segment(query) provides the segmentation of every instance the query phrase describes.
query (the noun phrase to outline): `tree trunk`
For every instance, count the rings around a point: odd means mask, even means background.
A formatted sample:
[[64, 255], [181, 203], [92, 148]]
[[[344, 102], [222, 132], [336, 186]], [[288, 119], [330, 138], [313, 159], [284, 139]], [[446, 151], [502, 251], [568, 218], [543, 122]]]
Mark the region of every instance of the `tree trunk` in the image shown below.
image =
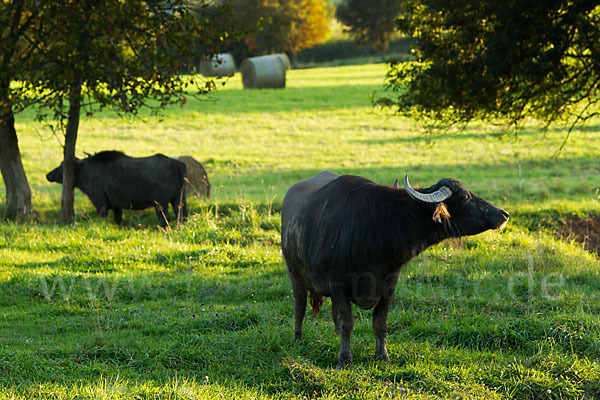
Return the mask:
[[10, 21], [9, 25], [2, 27], [3, 35], [8, 32], [8, 37], [3, 38], [3, 43], [0, 61], [0, 169], [6, 188], [6, 208], [3, 218], [9, 220], [18, 220], [24, 217], [34, 215], [31, 200], [31, 191], [22, 163], [15, 126], [15, 122], [10, 98], [11, 66], [14, 62], [13, 58], [18, 39], [23, 34], [23, 30], [29, 22], [24, 25], [20, 25], [24, 4], [22, 0], [2, 5], [3, 23]]
[[14, 117], [11, 111], [4, 112], [4, 117], [0, 117], [0, 169], [6, 188], [6, 209], [4, 215], [4, 219], [11, 220], [18, 220], [24, 217], [34, 215], [31, 200], [31, 190], [22, 164], [14, 122]]
[[24, 0], [9, 2], [4, 2], [2, 10], [3, 24], [10, 23], [2, 27], [3, 35], [8, 34], [2, 41], [0, 57], [0, 171], [6, 187], [6, 208], [3, 218], [9, 220], [18, 220], [24, 217], [35, 217], [31, 201], [31, 190], [22, 163], [15, 126], [10, 93], [11, 72], [17, 62], [14, 58], [15, 51], [18, 41], [37, 14], [37, 10], [30, 11], [29, 16], [22, 22]]
[[75, 152], [77, 136], [80, 118], [81, 100], [81, 88], [82, 86], [80, 78], [76, 80], [69, 93], [69, 105], [68, 118], [65, 135], [63, 170], [63, 178], [60, 217], [61, 223], [71, 223], [74, 219], [74, 199], [75, 177]]

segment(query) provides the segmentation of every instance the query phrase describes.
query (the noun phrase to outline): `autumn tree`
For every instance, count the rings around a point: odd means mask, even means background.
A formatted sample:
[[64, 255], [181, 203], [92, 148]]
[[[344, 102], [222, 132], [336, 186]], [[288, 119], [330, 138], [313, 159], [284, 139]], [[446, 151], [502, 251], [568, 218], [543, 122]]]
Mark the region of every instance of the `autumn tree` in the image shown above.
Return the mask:
[[378, 103], [395, 107], [400, 113], [441, 122], [445, 125], [458, 122], [465, 123], [475, 119], [501, 121], [518, 127], [526, 118], [533, 117], [550, 124], [560, 121], [568, 122], [572, 126], [599, 113], [597, 107], [600, 97], [600, 7], [597, 1], [587, 0], [574, 1], [570, 0], [543, 1], [533, 0], [512, 0], [499, 2], [476, 0], [409, 0], [403, 2], [405, 9], [399, 20], [399, 27], [405, 34], [417, 36], [415, 49], [416, 63], [393, 63], [388, 73], [388, 94]]
[[219, 14], [212, 11], [202, 18], [203, 3], [196, 3], [194, 16], [190, 11], [188, 2], [184, 0], [45, 0], [41, 25], [31, 33], [45, 67], [28, 73], [28, 80], [35, 83], [37, 97], [44, 100], [38, 104], [40, 115], [50, 116], [64, 132], [63, 185], [60, 216], [62, 222], [72, 221], [74, 216], [73, 203], [75, 179], [74, 164], [77, 135], [82, 111], [89, 115], [109, 105], [122, 114], [136, 114], [141, 107], [149, 107], [156, 111], [170, 104], [183, 104], [190, 84], [197, 83], [197, 93], [203, 94], [215, 87], [213, 82], [195, 82], [193, 77], [180, 76], [181, 71], [197, 57], [192, 50], [200, 48], [207, 57], [220, 51], [225, 39], [232, 36], [231, 23], [227, 23], [230, 10], [224, 5]]
[[262, 28], [253, 35], [248, 35], [244, 40], [247, 47], [252, 51], [263, 53], [288, 52], [293, 56], [303, 49], [311, 48], [324, 41], [329, 33], [329, 21], [333, 11], [331, 4], [324, 0], [235, 0], [235, 12], [239, 21], [260, 21]]
[[373, 0], [369, 1], [359, 0], [344, 0], [338, 6], [336, 10], [335, 16], [345, 27], [345, 31], [349, 33], [357, 45], [372, 48], [380, 52], [383, 60], [387, 51], [390, 40], [397, 31], [396, 26], [396, 20], [400, 14], [402, 1], [396, 0]]

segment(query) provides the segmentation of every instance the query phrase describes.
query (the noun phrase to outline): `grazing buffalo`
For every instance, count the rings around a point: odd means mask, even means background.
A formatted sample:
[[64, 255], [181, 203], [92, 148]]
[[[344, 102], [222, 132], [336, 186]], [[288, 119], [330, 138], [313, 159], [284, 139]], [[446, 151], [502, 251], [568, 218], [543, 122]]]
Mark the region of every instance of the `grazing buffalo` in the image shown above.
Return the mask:
[[479, 234], [487, 230], [503, 228], [509, 218], [508, 213], [470, 192], [458, 180], [447, 178], [428, 188], [416, 190], [409, 185], [407, 176], [403, 190], [395, 186], [379, 185], [363, 177], [347, 175], [340, 176], [328, 171], [324, 171], [308, 179], [294, 184], [287, 192], [282, 205], [282, 249], [292, 283], [295, 305], [295, 339], [301, 339], [308, 292], [315, 316], [323, 302], [322, 296], [331, 297], [333, 318], [337, 333], [341, 335], [341, 341], [337, 367], [342, 368], [351, 363], [350, 339], [354, 325], [351, 302], [364, 309], [374, 309], [372, 322], [376, 343], [376, 359], [389, 361], [386, 345], [387, 316], [393, 297], [400, 267], [430, 246], [448, 238]]
[[[122, 209], [132, 209], [136, 210], [151, 207], [155, 207], [159, 222], [162, 227], [167, 226], [169, 218], [168, 204], [170, 203], [179, 221], [187, 215], [186, 199], [184, 191], [184, 179], [186, 175], [186, 167], [184, 163], [161, 154], [139, 158], [130, 157], [119, 151], [102, 151], [81, 160], [75, 159], [75, 186], [85, 193], [91, 200], [100, 216], [106, 217], [109, 209], [113, 209], [114, 221], [118, 224], [122, 223]], [[62, 184], [63, 178], [63, 168], [62, 164], [47, 174], [48, 181]]]

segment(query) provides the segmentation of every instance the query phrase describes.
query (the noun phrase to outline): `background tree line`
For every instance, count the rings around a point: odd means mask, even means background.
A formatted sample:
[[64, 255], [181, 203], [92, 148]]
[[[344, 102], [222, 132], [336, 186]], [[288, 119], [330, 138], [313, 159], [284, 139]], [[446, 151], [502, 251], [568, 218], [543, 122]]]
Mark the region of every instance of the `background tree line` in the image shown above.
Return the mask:
[[329, 35], [331, 22], [335, 17], [343, 26], [344, 32], [348, 33], [357, 47], [371, 48], [379, 52], [384, 60], [391, 39], [398, 33], [395, 22], [401, 10], [401, 0], [343, 0], [335, 5], [329, 0], [234, 0], [235, 11], [240, 21], [261, 21], [262, 28], [255, 34], [244, 38], [242, 51], [252, 54], [261, 54], [285, 52], [289, 54], [293, 61], [299, 52], [323, 43]]
[[[597, 103], [600, 96], [600, 6], [596, 0], [556, 0], [547, 2], [514, 0], [498, 2], [474, 0], [445, 1], [441, 0], [338, 0], [335, 15], [357, 46], [376, 48], [384, 62], [390, 41], [395, 36], [413, 38], [410, 63], [406, 57], [392, 61], [387, 76], [386, 94], [375, 100], [376, 104], [394, 108], [399, 114], [428, 122], [429, 126], [446, 127], [458, 123], [482, 120], [511, 127], [517, 131], [530, 119], [542, 120], [548, 127], [559, 122], [567, 125], [566, 143], [574, 127], [598, 115]], [[293, 36], [265, 27], [259, 36], [247, 41], [249, 48], [264, 51], [284, 51], [294, 53], [317, 43], [324, 35], [324, 28], [306, 36], [312, 38], [295, 47], [284, 44], [281, 38]], [[323, 0], [303, 1], [286, 1], [292, 8], [311, 5], [316, 11], [304, 15], [322, 15], [327, 6]], [[247, 11], [255, 5], [256, 15], [269, 15], [268, 6], [278, 2], [237, 0]], [[314, 19], [322, 25], [324, 18]], [[273, 24], [280, 29], [286, 24]]]

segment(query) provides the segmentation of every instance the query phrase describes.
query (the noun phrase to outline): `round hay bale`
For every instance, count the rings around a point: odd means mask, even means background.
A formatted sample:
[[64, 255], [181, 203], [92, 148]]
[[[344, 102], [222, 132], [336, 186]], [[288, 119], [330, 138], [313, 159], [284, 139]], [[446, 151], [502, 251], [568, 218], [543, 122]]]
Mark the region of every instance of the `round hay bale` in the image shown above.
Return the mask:
[[200, 62], [200, 72], [203, 76], [208, 77], [230, 77], [234, 75], [236, 70], [235, 66], [235, 62], [233, 56], [229, 53], [225, 53], [223, 54], [219, 54], [210, 59], [205, 59]]
[[253, 88], [284, 88], [286, 79], [286, 70], [282, 58], [278, 55], [268, 55], [257, 57], [247, 58], [242, 61], [240, 68], [244, 89]]
[[283, 65], [286, 70], [290, 70], [291, 68], [291, 64], [289, 58], [286, 53], [279, 53], [273, 55], [279, 57]]
[[186, 190], [186, 195], [193, 194], [198, 195], [196, 196], [210, 197], [210, 192], [211, 186], [205, 169], [202, 164], [191, 156], [180, 156], [176, 158], [186, 164], [187, 173], [185, 186]]

